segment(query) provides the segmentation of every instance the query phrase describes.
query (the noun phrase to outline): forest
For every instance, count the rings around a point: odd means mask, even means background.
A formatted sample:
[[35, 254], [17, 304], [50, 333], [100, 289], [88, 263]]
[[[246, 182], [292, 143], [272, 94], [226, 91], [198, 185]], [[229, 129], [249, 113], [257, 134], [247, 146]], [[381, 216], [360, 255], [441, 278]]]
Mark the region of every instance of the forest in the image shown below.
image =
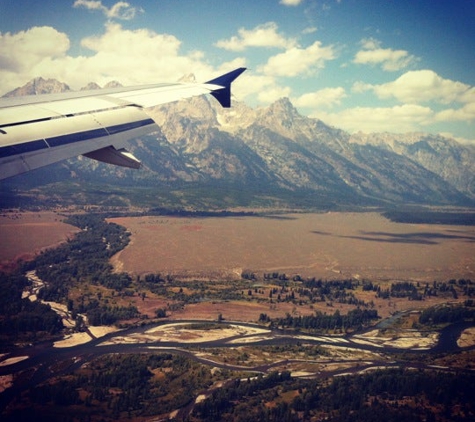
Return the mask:
[[292, 316], [288, 312], [284, 318], [271, 319], [265, 314], [260, 315], [259, 320], [263, 322], [270, 322], [270, 326], [274, 326], [286, 329], [289, 328], [298, 330], [302, 329], [312, 333], [319, 333], [333, 331], [347, 332], [348, 331], [359, 330], [378, 319], [378, 315], [377, 310], [358, 309], [350, 310], [346, 315], [341, 315], [338, 309], [331, 315], [317, 311], [314, 315], [298, 316]]
[[392, 210], [384, 212], [383, 215], [390, 220], [394, 222], [417, 224], [433, 224], [456, 225], [462, 225], [471, 226], [475, 225], [475, 212], [450, 212], [446, 210], [442, 211], [436, 211], [424, 209], [418, 209], [416, 210]]
[[205, 401], [196, 406], [191, 420], [211, 422], [225, 420], [235, 421], [286, 422], [313, 420], [322, 420], [343, 422], [418, 421], [468, 421], [475, 417], [475, 406], [471, 395], [475, 387], [475, 376], [466, 374], [450, 374], [398, 369], [394, 370], [381, 370], [363, 375], [338, 377], [327, 380], [295, 380], [287, 373], [274, 373], [266, 377], [259, 377], [245, 381], [237, 380], [230, 385], [216, 391]]
[[13, 342], [24, 341], [33, 341], [40, 338], [44, 339], [46, 336], [58, 334], [63, 328], [63, 324], [61, 319], [56, 312], [53, 311], [50, 306], [39, 302], [33, 302], [26, 298], [22, 298], [23, 289], [29, 285], [28, 279], [24, 276], [20, 274], [8, 274], [0, 273], [0, 284], [2, 287], [2, 294], [0, 294], [0, 344], [4, 347], [9, 345]]
[[[36, 387], [20, 400], [14, 402], [5, 414], [5, 421], [44, 421], [131, 420], [165, 414], [191, 405], [191, 414], [183, 419], [189, 422], [243, 421], [273, 422], [321, 420], [344, 422], [417, 421], [471, 421], [475, 416], [475, 404], [472, 395], [475, 390], [475, 376], [469, 372], [451, 373], [431, 371], [399, 369], [376, 370], [367, 374], [315, 379], [295, 379], [290, 371], [272, 372], [268, 374], [234, 373], [227, 370], [214, 370], [177, 354], [157, 353], [158, 354], [110, 355], [100, 357], [65, 377]], [[222, 386], [211, 390], [206, 399], [193, 405], [194, 398], [217, 382], [223, 382]]]
[[466, 321], [475, 321], [475, 305], [472, 299], [464, 302], [464, 306], [459, 305], [453, 306], [446, 305], [427, 308], [421, 312], [419, 319], [419, 323], [425, 325], [435, 325], [461, 322]]

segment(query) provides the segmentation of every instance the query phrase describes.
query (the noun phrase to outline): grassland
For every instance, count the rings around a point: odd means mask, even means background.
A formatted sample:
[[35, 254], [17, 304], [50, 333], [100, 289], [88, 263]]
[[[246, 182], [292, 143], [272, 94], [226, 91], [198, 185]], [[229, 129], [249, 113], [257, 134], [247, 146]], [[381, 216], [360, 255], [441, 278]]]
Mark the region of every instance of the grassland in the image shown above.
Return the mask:
[[329, 279], [342, 277], [378, 280], [401, 280], [440, 281], [452, 278], [474, 278], [475, 264], [475, 228], [471, 226], [418, 225], [394, 223], [376, 213], [326, 213], [322, 214], [294, 214], [279, 218], [252, 217], [240, 218], [199, 218], [147, 217], [117, 218], [110, 220], [126, 227], [132, 233], [131, 244], [113, 258], [113, 263], [118, 270], [136, 274], [159, 273], [191, 278], [239, 277], [244, 270], [260, 274], [277, 271], [282, 273]]
[[29, 212], [25, 213], [17, 212], [4, 212], [0, 217], [0, 269], [8, 269], [12, 263], [20, 259], [27, 260], [32, 258], [35, 254], [44, 249], [53, 247], [59, 243], [65, 241], [79, 230], [75, 227], [62, 222], [63, 218], [53, 212], [45, 211], [43, 212]]

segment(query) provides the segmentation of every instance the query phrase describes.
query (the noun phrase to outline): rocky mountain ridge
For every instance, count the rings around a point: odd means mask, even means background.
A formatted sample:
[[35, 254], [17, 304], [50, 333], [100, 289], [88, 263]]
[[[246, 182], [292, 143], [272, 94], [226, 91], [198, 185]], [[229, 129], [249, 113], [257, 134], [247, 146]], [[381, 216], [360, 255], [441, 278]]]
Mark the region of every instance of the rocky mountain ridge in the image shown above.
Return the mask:
[[[201, 96], [153, 108], [147, 111], [160, 127], [154, 134], [131, 141], [131, 150], [143, 163], [143, 169], [136, 171], [108, 166], [84, 158], [48, 168], [50, 173], [60, 166], [78, 179], [94, 180], [100, 177], [102, 181], [117, 183], [123, 182], [158, 187], [164, 183], [213, 183], [238, 185], [245, 189], [278, 189], [329, 198], [333, 201], [351, 204], [419, 203], [423, 204], [470, 205], [475, 204], [475, 148], [441, 136], [422, 133], [400, 134], [351, 134], [330, 126], [319, 120], [302, 116], [287, 98], [283, 98], [267, 107], [255, 109], [235, 100], [231, 109], [222, 109], [213, 98]], [[69, 89], [67, 85], [38, 78], [8, 95], [25, 95], [25, 93], [56, 92]]]

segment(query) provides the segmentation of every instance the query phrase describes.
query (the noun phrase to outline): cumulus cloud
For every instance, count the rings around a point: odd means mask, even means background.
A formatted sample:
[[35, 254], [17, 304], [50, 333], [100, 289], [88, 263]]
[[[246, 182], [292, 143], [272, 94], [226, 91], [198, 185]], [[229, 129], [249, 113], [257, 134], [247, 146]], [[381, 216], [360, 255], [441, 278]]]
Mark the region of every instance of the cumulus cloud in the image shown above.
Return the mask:
[[60, 32], [53, 28], [44, 26], [46, 27], [36, 27], [15, 33], [0, 33], [0, 93], [4, 93], [21, 85], [36, 76], [47, 76], [47, 72], [55, 68], [57, 64], [65, 60], [66, 54], [70, 47], [70, 41], [66, 34]]
[[[424, 124], [446, 122], [475, 122], [475, 87], [456, 81], [443, 78], [433, 71], [427, 70], [410, 71], [405, 73], [395, 80], [386, 84], [374, 85], [362, 82], [356, 82], [352, 88], [353, 93], [361, 93], [372, 91], [379, 99], [395, 99], [404, 104], [405, 110], [424, 110], [416, 108], [425, 103], [430, 103], [446, 106], [445, 109], [428, 114]], [[409, 119], [401, 122], [401, 127], [410, 129], [419, 123], [423, 124], [418, 119], [417, 115], [413, 120]], [[388, 115], [388, 125], [392, 126], [395, 121]], [[376, 109], [375, 116], [381, 115], [380, 109]], [[347, 114], [343, 118], [349, 118], [353, 115]], [[374, 116], [369, 115], [368, 118], [374, 120]], [[361, 125], [369, 122], [361, 120]], [[413, 125], [408, 124], [411, 120]]]
[[297, 46], [289, 48], [284, 52], [270, 57], [265, 65], [259, 67], [259, 71], [276, 76], [293, 77], [304, 74], [309, 75], [324, 67], [327, 61], [335, 59], [336, 54], [332, 46], [323, 47], [320, 41], [316, 41], [307, 48], [302, 48]]
[[459, 121], [463, 121], [467, 122], [475, 120], [475, 102], [465, 104], [465, 105], [457, 109], [452, 108], [446, 109], [437, 113], [435, 117], [435, 121], [442, 122]]
[[[193, 51], [185, 54], [181, 52], [181, 42], [176, 37], [166, 34], [159, 34], [146, 29], [126, 30], [116, 23], [108, 22], [103, 34], [84, 38], [80, 44], [92, 54], [74, 57], [68, 54], [70, 42], [68, 36], [50, 27], [37, 27], [16, 33], [0, 34], [0, 93], [4, 93], [26, 83], [35, 77], [54, 78], [67, 83], [76, 90], [92, 81], [102, 85], [112, 80], [117, 80], [125, 85], [129, 85], [162, 81], [174, 81], [193, 70], [198, 80], [205, 80], [216, 73], [210, 65], [205, 62], [203, 51]], [[223, 63], [223, 70], [228, 71], [233, 68]]]
[[334, 88], [325, 88], [311, 93], [307, 93], [297, 98], [293, 99], [294, 105], [298, 107], [319, 109], [324, 108], [330, 108], [341, 104], [341, 100], [347, 97], [346, 93], [344, 88], [340, 87]]
[[361, 42], [363, 49], [357, 52], [353, 60], [354, 63], [359, 64], [380, 65], [384, 71], [397, 71], [402, 69], [417, 61], [417, 59], [404, 50], [395, 50], [388, 48], [381, 48], [381, 44], [378, 40], [372, 39], [366, 39]]
[[419, 70], [406, 72], [394, 81], [388, 83], [377, 85], [359, 83], [355, 84], [353, 88], [362, 92], [365, 90], [372, 90], [378, 97], [383, 99], [394, 98], [401, 102], [419, 104], [424, 102], [435, 101], [445, 105], [454, 102], [475, 102], [475, 88], [463, 83], [443, 78], [431, 70]]
[[249, 30], [241, 27], [238, 31], [238, 36], [234, 36], [226, 40], [220, 40], [214, 45], [220, 48], [231, 51], [243, 51], [247, 48], [252, 47], [279, 48], [285, 49], [295, 45], [296, 41], [293, 39], [288, 39], [278, 33], [278, 27], [276, 23], [272, 22], [268, 22]]
[[103, 5], [101, 0], [76, 0], [73, 5], [73, 7], [78, 8], [85, 8], [89, 10], [97, 10], [103, 13], [107, 18], [112, 19], [130, 20], [134, 18], [137, 12], [143, 12], [143, 9], [139, 8], [133, 7], [127, 2], [123, 1], [120, 1], [116, 3], [109, 8]]
[[68, 50], [70, 45], [68, 37], [64, 34], [51, 27], [35, 27], [28, 30], [19, 32], [14, 34], [10, 33], [0, 34], [0, 68], [5, 71], [18, 72], [22, 72], [42, 61], [45, 57], [50, 58], [57, 58], [63, 56]]
[[333, 113], [319, 112], [314, 117], [320, 118], [327, 123], [344, 129], [350, 132], [354, 132], [361, 131], [369, 133], [386, 131], [398, 133], [408, 132], [420, 130], [421, 126], [429, 125], [434, 119], [434, 113], [431, 108], [418, 105], [408, 104], [391, 107], [356, 107]]

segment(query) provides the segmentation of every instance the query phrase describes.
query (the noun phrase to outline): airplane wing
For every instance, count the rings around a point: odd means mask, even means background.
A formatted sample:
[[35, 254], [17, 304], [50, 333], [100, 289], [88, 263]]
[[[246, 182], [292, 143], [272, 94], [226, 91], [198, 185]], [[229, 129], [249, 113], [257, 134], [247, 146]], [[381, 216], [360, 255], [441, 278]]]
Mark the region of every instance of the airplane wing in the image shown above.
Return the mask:
[[139, 169], [141, 164], [135, 157], [124, 149], [128, 140], [143, 135], [156, 129], [156, 124], [145, 112], [143, 108], [163, 104], [185, 98], [209, 93], [215, 97], [223, 107], [231, 107], [231, 84], [246, 68], [238, 68], [233, 71], [205, 83], [172, 83], [56, 94], [7, 98], [0, 98], [0, 180], [10, 177], [72, 157], [81, 155], [111, 164]]

